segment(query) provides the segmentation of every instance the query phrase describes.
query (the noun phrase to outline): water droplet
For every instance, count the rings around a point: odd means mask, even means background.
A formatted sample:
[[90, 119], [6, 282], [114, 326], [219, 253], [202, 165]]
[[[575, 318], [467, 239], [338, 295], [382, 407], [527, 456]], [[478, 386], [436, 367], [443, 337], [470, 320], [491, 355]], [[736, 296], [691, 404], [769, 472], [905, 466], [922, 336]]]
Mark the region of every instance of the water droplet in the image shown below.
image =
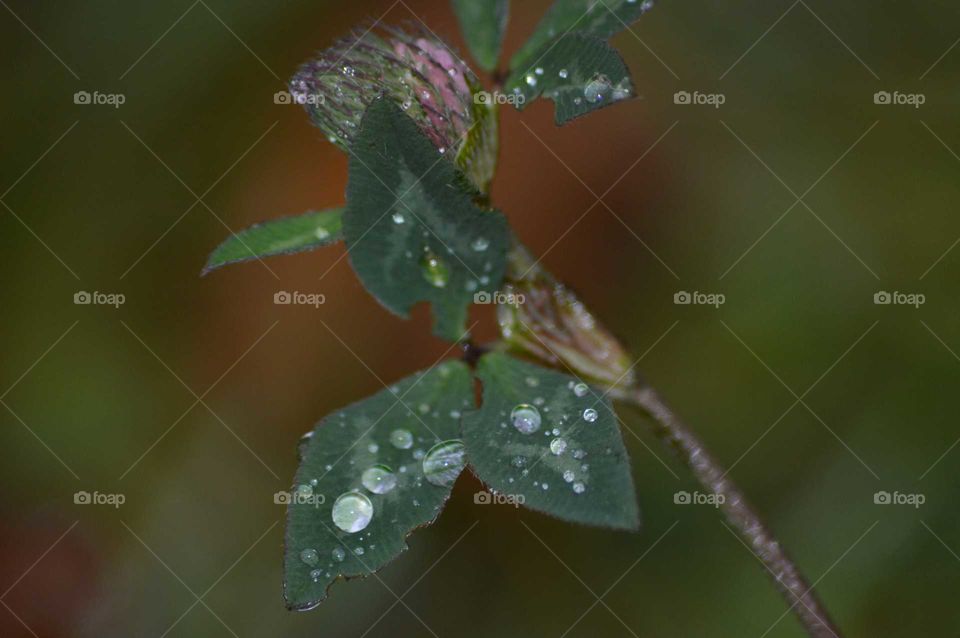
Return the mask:
[[322, 241], [328, 239], [330, 236], [330, 232], [326, 229], [321, 227], [315, 228], [315, 235], [317, 239]]
[[374, 494], [384, 494], [395, 488], [397, 484], [397, 477], [390, 468], [384, 465], [376, 465], [365, 470], [361, 476], [361, 481], [364, 487]]
[[301, 551], [300, 555], [300, 559], [306, 564], [311, 567], [317, 565], [319, 561], [319, 556], [317, 550], [310, 548], [308, 548]]
[[511, 461], [511, 465], [516, 468], [519, 469], [523, 468], [527, 462], [527, 457], [520, 455], [514, 457]]
[[537, 67], [536, 69], [535, 67], [534, 73], [539, 76], [542, 76], [544, 73], [544, 69], [541, 67]]
[[591, 103], [596, 103], [608, 99], [614, 89], [608, 77], [602, 74], [597, 74], [584, 86], [584, 98]]
[[561, 438], [556, 438], [551, 441], [550, 446], [550, 450], [553, 454], [558, 456], [563, 454], [567, 447], [567, 444], [565, 440]]
[[649, 11], [654, 5], [654, 1], [652, 0], [644, 0], [641, 5], [642, 10], [645, 11]]
[[359, 547], [355, 548], [354, 552], [357, 556], [362, 555], [366, 552], [365, 551], [363, 547]]
[[572, 486], [573, 491], [577, 494], [581, 494], [585, 491], [585, 487], [584, 483], [580, 482], [575, 482]]
[[567, 79], [569, 76], [567, 69], [560, 69], [558, 73], [558, 76], [562, 79]]
[[331, 555], [333, 559], [337, 562], [342, 562], [345, 558], [346, 553], [341, 547], [337, 547], [332, 550]]
[[403, 214], [399, 211], [395, 211], [391, 216], [394, 223], [399, 225], [405, 223], [405, 218]]
[[336, 500], [332, 508], [332, 521], [340, 529], [349, 533], [359, 532], [367, 527], [372, 519], [374, 513], [373, 506], [368, 497], [356, 491], [351, 491], [340, 495]]
[[437, 444], [428, 451], [422, 462], [424, 476], [428, 482], [441, 487], [448, 487], [453, 484], [465, 466], [465, 447], [462, 441], [456, 440], [449, 440]]
[[489, 240], [483, 237], [477, 237], [471, 244], [472, 250], [479, 252], [485, 251], [489, 246]]
[[436, 287], [441, 288], [445, 286], [449, 280], [450, 274], [449, 268], [446, 265], [437, 255], [428, 250], [426, 250], [421, 261], [421, 265], [424, 277], [430, 284]]
[[536, 387], [539, 385], [539, 381], [536, 377], [528, 376], [530, 377], [526, 377], [525, 382], [528, 387]]
[[573, 452], [573, 458], [578, 460], [584, 458], [587, 454], [584, 450], [580, 449], [577, 450]]
[[372, 443], [368, 445], [368, 451], [372, 454], [376, 454], [379, 450], [379, 445], [375, 443]]
[[391, 444], [398, 449], [408, 449], [412, 447], [413, 443], [413, 436], [408, 430], [402, 429], [397, 429], [392, 431], [389, 437]]
[[523, 434], [530, 434], [538, 430], [541, 424], [541, 416], [538, 410], [530, 404], [519, 404], [511, 411], [511, 420], [515, 428]]
[[563, 474], [563, 480], [568, 483], [574, 482], [573, 481], [575, 477], [575, 476], [574, 472], [570, 470], [566, 470]]
[[532, 74], [527, 74], [525, 78], [527, 85], [531, 87], [535, 87], [537, 85], [537, 81], [536, 77]]
[[584, 420], [591, 423], [596, 421], [598, 417], [598, 414], [596, 410], [592, 408], [588, 408], [584, 410], [582, 415]]
[[310, 498], [313, 494], [313, 489], [311, 485], [307, 484], [301, 484], [296, 488], [296, 492], [298, 496], [301, 500]]
[[548, 483], [544, 482], [541, 487], [545, 491], [549, 489], [549, 487]]
[[589, 392], [589, 388], [586, 384], [581, 382], [576, 384], [573, 388], [573, 391], [576, 397], [583, 397]]
[[319, 568], [311, 571], [309, 575], [312, 581], [319, 582], [323, 576], [323, 572]]

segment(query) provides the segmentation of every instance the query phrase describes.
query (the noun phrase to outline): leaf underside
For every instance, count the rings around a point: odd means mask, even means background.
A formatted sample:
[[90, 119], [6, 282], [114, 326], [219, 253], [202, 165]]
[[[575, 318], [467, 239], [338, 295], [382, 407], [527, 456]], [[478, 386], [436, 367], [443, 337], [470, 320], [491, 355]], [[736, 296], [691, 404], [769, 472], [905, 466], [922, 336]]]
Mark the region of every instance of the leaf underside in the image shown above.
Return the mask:
[[496, 67], [509, 14], [509, 0], [452, 0], [453, 9], [456, 14], [469, 49], [474, 58], [483, 69], [491, 71]]
[[[502, 353], [492, 353], [481, 357], [477, 370], [483, 389], [481, 410], [464, 415], [462, 426], [470, 464], [476, 475], [496, 492], [523, 497], [525, 506], [567, 521], [632, 531], [639, 528], [640, 520], [629, 460], [610, 401], [572, 376], [527, 363]], [[515, 428], [510, 414], [516, 407], [524, 404], [535, 407], [542, 419], [537, 431], [526, 434]], [[584, 418], [584, 410], [596, 410], [596, 419], [591, 422]]]
[[342, 239], [342, 209], [334, 209], [320, 212], [312, 211], [299, 215], [272, 220], [255, 225], [234, 234], [222, 243], [212, 252], [202, 274], [205, 274], [226, 265], [270, 256], [307, 251], [334, 243]]
[[617, 51], [599, 38], [580, 34], [567, 34], [546, 45], [529, 71], [515, 72], [507, 79], [506, 90], [521, 94], [525, 99], [516, 103], [520, 109], [541, 95], [549, 98], [556, 103], [555, 116], [557, 124], [563, 124], [577, 117], [634, 96], [633, 88], [628, 69]]
[[537, 59], [546, 45], [563, 35], [576, 33], [594, 36], [602, 40], [607, 40], [613, 35], [625, 29], [653, 6], [652, 2], [641, 0], [556, 0], [537, 26], [533, 34], [511, 59], [510, 70], [523, 75], [538, 64]]
[[368, 107], [351, 150], [346, 208], [344, 214], [344, 234], [352, 265], [367, 289], [388, 309], [405, 317], [416, 302], [430, 301], [435, 319], [434, 332], [445, 339], [458, 340], [463, 337], [467, 311], [477, 290], [497, 290], [503, 277], [508, 239], [506, 219], [498, 212], [479, 209], [472, 201], [476, 193], [452, 162], [445, 159], [398, 106], [381, 97]]
[[[445, 488], [424, 480], [421, 458], [433, 445], [441, 441], [459, 438], [459, 413], [474, 406], [471, 374], [463, 362], [451, 361], [412, 375], [375, 395], [327, 416], [304, 442], [293, 489], [317, 481], [311, 488], [314, 496], [322, 494], [324, 499], [297, 499], [288, 506], [284, 571], [284, 595], [289, 609], [307, 610], [326, 599], [329, 587], [336, 579], [366, 576], [383, 567], [407, 548], [405, 539], [414, 529], [434, 522], [450, 494], [453, 480]], [[339, 495], [356, 490], [368, 497], [373, 507], [373, 516], [367, 528], [351, 534], [340, 529], [332, 522], [332, 508]], [[380, 464], [389, 467], [398, 481], [395, 488], [381, 495], [365, 489], [360, 478], [365, 469]], [[412, 442], [404, 450], [391, 442], [391, 433], [400, 428], [412, 434]], [[302, 557], [303, 550], [316, 550], [317, 564], [309, 565]], [[342, 552], [342, 560], [336, 560], [334, 553]]]

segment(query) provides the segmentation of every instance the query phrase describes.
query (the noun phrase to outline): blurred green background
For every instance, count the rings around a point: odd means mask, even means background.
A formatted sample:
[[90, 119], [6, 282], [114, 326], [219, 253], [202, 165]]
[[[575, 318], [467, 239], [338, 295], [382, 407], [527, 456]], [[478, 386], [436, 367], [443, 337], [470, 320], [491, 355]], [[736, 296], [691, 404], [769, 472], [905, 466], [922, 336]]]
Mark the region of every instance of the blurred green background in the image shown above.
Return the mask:
[[[674, 505], [674, 493], [698, 488], [634, 413], [625, 416], [645, 528], [633, 535], [576, 527], [513, 508], [473, 506], [477, 481], [464, 475], [438, 523], [411, 536], [411, 549], [376, 578], [336, 585], [320, 609], [300, 614], [285, 611], [281, 596], [282, 510], [271, 498], [293, 479], [296, 439], [325, 414], [435, 361], [448, 347], [430, 336], [424, 308], [408, 323], [390, 315], [362, 290], [339, 247], [198, 276], [207, 254], [228, 232], [259, 220], [343, 203], [347, 161], [296, 108], [272, 102], [298, 64], [362, 20], [422, 21], [464, 51], [446, 1], [35, 2], [3, 0], [0, 21], [5, 82], [0, 177], [3, 317], [0, 495], [0, 633], [4, 636], [802, 636], [762, 568], [710, 507]], [[960, 636], [955, 597], [960, 581], [956, 398], [960, 374], [957, 282], [960, 227], [958, 92], [960, 13], [953, 2], [752, 2], [665, 2], [615, 39], [643, 97], [556, 129], [549, 102], [504, 113], [502, 157], [493, 197], [527, 244], [630, 344], [643, 372], [712, 447], [802, 567], [848, 636]], [[548, 1], [515, 1], [506, 49], [514, 50], [532, 30]], [[328, 302], [319, 309], [272, 304], [276, 290], [323, 292]], [[878, 290], [925, 294], [921, 307], [874, 304]], [[723, 293], [722, 307], [673, 304], [677, 291]], [[124, 294], [120, 308], [72, 303], [78, 291]], [[73, 504], [79, 490], [124, 495], [121, 507]], [[676, 91], [724, 94], [721, 107], [675, 104]], [[77, 90], [126, 96], [123, 106], [74, 104]], [[874, 504], [877, 491], [924, 495], [921, 507]], [[922, 107], [873, 103], [876, 91], [924, 95]], [[492, 338], [491, 315], [481, 312], [480, 338]]]

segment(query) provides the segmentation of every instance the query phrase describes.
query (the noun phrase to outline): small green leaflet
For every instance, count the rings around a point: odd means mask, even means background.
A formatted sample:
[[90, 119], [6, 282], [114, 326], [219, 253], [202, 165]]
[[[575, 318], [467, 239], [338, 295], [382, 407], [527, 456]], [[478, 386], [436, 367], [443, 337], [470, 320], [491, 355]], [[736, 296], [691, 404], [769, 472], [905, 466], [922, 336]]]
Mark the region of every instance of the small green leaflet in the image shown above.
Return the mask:
[[222, 243], [212, 252], [204, 269], [203, 274], [229, 264], [251, 260], [268, 256], [301, 252], [328, 245], [342, 239], [342, 208], [319, 212], [311, 211], [301, 215], [277, 219], [255, 225], [233, 235]]
[[595, 110], [632, 97], [634, 93], [628, 69], [617, 52], [602, 40], [591, 36], [572, 34], [563, 37], [550, 46], [538, 60], [536, 66], [526, 74], [514, 74], [508, 79], [506, 90], [523, 96], [524, 100], [517, 100], [517, 107], [521, 109], [542, 94], [556, 102], [555, 119], [558, 125]]
[[509, 0], [452, 0], [452, 4], [468, 46], [474, 58], [484, 70], [491, 71], [495, 69], [499, 58], [503, 35], [507, 25], [509, 10]]
[[544, 53], [546, 47], [568, 34], [578, 33], [595, 36], [605, 41], [615, 34], [627, 28], [644, 13], [653, 7], [653, 0], [556, 0], [540, 22], [530, 38], [513, 57], [510, 64], [510, 69], [521, 77], [543, 62], [538, 60]]
[[463, 434], [471, 466], [478, 477], [492, 489], [502, 494], [513, 495], [527, 507], [565, 520], [591, 525], [630, 530], [639, 529], [640, 521], [629, 461], [610, 401], [574, 377], [524, 362], [502, 353], [492, 353], [481, 357], [478, 366], [478, 376], [482, 383], [482, 408], [463, 417]]
[[312, 609], [326, 598], [329, 586], [339, 578], [364, 577], [383, 567], [407, 548], [405, 538], [417, 528], [432, 523], [440, 513], [463, 466], [463, 445], [458, 441], [460, 412], [474, 408], [472, 380], [468, 367], [461, 362], [449, 361], [415, 374], [374, 395], [326, 417], [301, 443], [301, 461], [292, 491], [284, 498], [288, 501], [284, 577], [284, 593], [288, 608], [299, 610]]
[[368, 106], [351, 149], [346, 208], [344, 214], [344, 234], [352, 265], [367, 289], [386, 307], [400, 316], [407, 316], [412, 305], [423, 300], [432, 303], [435, 320], [434, 333], [451, 341], [463, 338], [468, 308], [478, 291], [497, 291], [504, 273], [508, 236], [506, 220], [499, 212], [480, 209], [472, 202], [476, 192], [455, 165], [441, 154], [399, 106], [381, 97]]

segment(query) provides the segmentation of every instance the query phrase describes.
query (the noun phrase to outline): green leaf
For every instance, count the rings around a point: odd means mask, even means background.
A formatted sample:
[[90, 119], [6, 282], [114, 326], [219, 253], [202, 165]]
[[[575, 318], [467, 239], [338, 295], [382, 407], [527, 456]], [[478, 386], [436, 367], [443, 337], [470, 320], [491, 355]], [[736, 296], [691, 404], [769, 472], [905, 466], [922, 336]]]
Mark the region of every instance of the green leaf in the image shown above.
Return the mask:
[[648, 0], [556, 0], [539, 24], [530, 38], [513, 57], [510, 64], [511, 70], [520, 75], [524, 75], [543, 62], [539, 59], [544, 53], [548, 45], [567, 34], [577, 33], [594, 36], [604, 41], [620, 31], [625, 29], [653, 6], [653, 2]]
[[506, 89], [524, 98], [515, 102], [519, 110], [542, 94], [556, 102], [555, 118], [558, 125], [597, 109], [605, 107], [633, 96], [634, 92], [628, 69], [617, 52], [601, 39], [586, 35], [568, 34], [547, 45], [533, 68], [528, 72], [522, 73], [514, 72], [507, 80]]
[[[477, 476], [496, 492], [514, 496], [529, 508], [566, 520], [585, 524], [632, 530], [639, 529], [639, 513], [627, 455], [610, 401], [574, 377], [527, 363], [501, 353], [492, 353], [481, 357], [477, 372], [484, 388], [481, 410], [466, 414], [463, 419], [463, 436], [470, 464]], [[529, 418], [521, 418], [525, 411]]]
[[342, 209], [334, 209], [321, 212], [310, 211], [301, 215], [273, 220], [258, 224], [233, 235], [218, 246], [210, 256], [204, 269], [203, 274], [229, 264], [281, 254], [287, 254], [305, 251], [328, 245], [342, 239]]
[[[338, 411], [322, 420], [301, 445], [301, 461], [288, 504], [284, 572], [284, 593], [288, 608], [302, 610], [313, 608], [326, 598], [329, 586], [337, 579], [366, 576], [386, 565], [407, 548], [406, 537], [417, 528], [434, 522], [443, 507], [463, 464], [454, 464], [441, 482], [436, 472], [424, 477], [424, 462], [438, 458], [427, 453], [437, 443], [459, 438], [459, 412], [473, 407], [472, 380], [468, 368], [462, 362], [450, 361], [407, 378], [373, 396]], [[333, 522], [333, 508], [339, 496], [368, 500], [373, 512], [367, 527], [350, 533]], [[375, 472], [365, 480], [364, 471], [382, 465], [389, 469], [396, 486], [384, 492], [391, 479], [372, 482]], [[357, 518], [347, 516], [341, 523]]]
[[435, 320], [434, 333], [453, 341], [462, 338], [468, 309], [476, 292], [497, 290], [504, 274], [508, 235], [506, 220], [499, 212], [479, 209], [472, 201], [476, 193], [451, 161], [446, 160], [405, 113], [389, 100], [380, 98], [368, 107], [351, 150], [346, 208], [344, 214], [344, 234], [352, 265], [367, 289], [389, 310], [406, 317], [412, 305], [423, 300], [432, 303]]
[[499, 58], [503, 35], [507, 25], [509, 10], [509, 0], [452, 0], [452, 4], [468, 46], [474, 58], [484, 70], [491, 71], [495, 69]]

